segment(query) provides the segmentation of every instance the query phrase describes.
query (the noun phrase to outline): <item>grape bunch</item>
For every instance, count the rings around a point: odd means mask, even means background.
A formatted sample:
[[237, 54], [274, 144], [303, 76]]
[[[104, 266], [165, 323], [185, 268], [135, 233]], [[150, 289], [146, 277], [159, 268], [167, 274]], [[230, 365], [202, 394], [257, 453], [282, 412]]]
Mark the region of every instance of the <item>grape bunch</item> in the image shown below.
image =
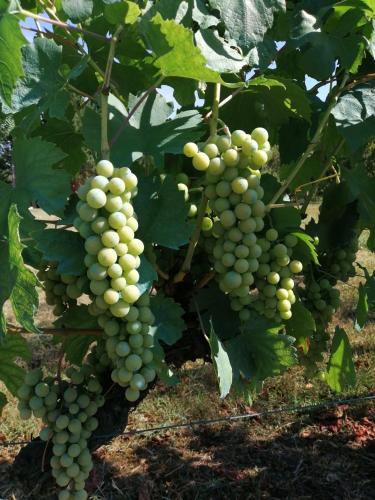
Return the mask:
[[324, 324], [325, 325], [331, 321], [334, 311], [340, 306], [340, 293], [338, 289], [334, 288], [333, 284], [326, 278], [306, 282], [306, 295], [305, 300], [307, 308], [313, 313], [316, 321]]
[[42, 262], [39, 270], [37, 274], [38, 279], [43, 283], [46, 297], [46, 303], [49, 305], [54, 306], [53, 311], [54, 315], [59, 316], [63, 313], [70, 304], [76, 303], [77, 299], [83, 294], [86, 289], [88, 282], [87, 278], [84, 276], [75, 276], [67, 274], [60, 274], [57, 270], [57, 262]]
[[258, 240], [258, 244], [262, 251], [262, 253], [259, 258], [259, 264], [256, 274], [255, 284], [256, 292], [251, 297], [249, 302], [252, 308], [269, 319], [272, 319], [278, 322], [282, 320], [289, 320], [292, 316], [292, 306], [295, 302], [296, 298], [293, 290], [295, 286], [293, 276], [301, 272], [303, 268], [302, 263], [298, 260], [291, 260], [293, 249], [297, 244], [298, 240], [293, 234], [289, 234], [284, 237], [282, 242], [278, 241], [279, 235], [275, 229], [271, 228], [265, 232], [265, 237]]
[[356, 237], [347, 245], [339, 249], [336, 249], [332, 255], [328, 255], [324, 256], [322, 260], [322, 264], [327, 270], [330, 274], [338, 280], [345, 282], [351, 277], [355, 276], [355, 270], [354, 263], [356, 259], [356, 254], [358, 250], [358, 238]]
[[211, 233], [216, 240], [215, 244], [207, 240], [205, 246], [212, 246], [213, 264], [218, 277], [219, 287], [232, 298], [247, 299], [251, 286], [254, 282], [254, 273], [258, 268], [261, 249], [257, 243], [257, 233], [263, 230], [266, 208], [262, 200], [264, 193], [260, 183], [260, 168], [266, 163], [270, 149], [267, 130], [257, 127], [251, 135], [239, 130], [235, 131], [229, 136], [219, 136], [212, 139], [200, 151], [195, 143], [187, 143], [184, 147], [184, 154], [192, 159], [193, 166], [198, 170], [205, 171], [205, 194], [208, 200], [209, 215], [202, 220], [202, 229]]
[[105, 336], [105, 346], [108, 357], [112, 363], [113, 369], [111, 375], [113, 381], [126, 389], [125, 394], [125, 398], [132, 403], [140, 398], [140, 391], [146, 390], [148, 384], [155, 379], [156, 373], [152, 363], [153, 359], [153, 337], [150, 333], [150, 326], [154, 321], [154, 316], [149, 306], [150, 302], [149, 294], [145, 293], [138, 300], [135, 304], [131, 306], [126, 317], [121, 320], [107, 315], [103, 315], [99, 316], [98, 321], [103, 328]]
[[80, 200], [77, 204], [78, 216], [73, 224], [85, 240], [85, 249], [87, 253], [84, 260], [87, 270], [90, 291], [94, 298], [89, 311], [96, 316], [109, 309], [111, 315], [120, 318], [126, 317], [130, 310], [131, 305], [137, 301], [140, 295], [137, 285], [139, 277], [140, 256], [145, 248], [141, 240], [135, 238], [135, 232], [138, 228], [138, 224], [131, 201], [132, 197], [136, 194], [137, 178], [127, 167], [115, 169], [110, 161], [100, 160], [96, 167], [96, 176], [88, 179], [77, 191]]
[[44, 377], [41, 369], [37, 368], [27, 373], [23, 384], [18, 391], [20, 416], [24, 419], [30, 418], [32, 414], [42, 420], [44, 425], [40, 433], [41, 440], [52, 443], [52, 456], [50, 463], [52, 470], [52, 474], [61, 490], [58, 496], [59, 500], [83, 500], [87, 498], [85, 483], [93, 466], [90, 452], [88, 448], [88, 440], [99, 425], [95, 415], [104, 402], [101, 385], [92, 366], [85, 364], [79, 369], [71, 367], [66, 371], [67, 379], [59, 381], [51, 377]]

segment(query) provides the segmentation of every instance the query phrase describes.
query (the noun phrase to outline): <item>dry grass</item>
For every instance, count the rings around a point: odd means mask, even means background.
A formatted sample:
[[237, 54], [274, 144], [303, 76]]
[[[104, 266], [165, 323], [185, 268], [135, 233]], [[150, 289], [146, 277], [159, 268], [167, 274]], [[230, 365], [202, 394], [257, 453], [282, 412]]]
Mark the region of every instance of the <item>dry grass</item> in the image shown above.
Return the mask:
[[[133, 499], [145, 500], [154, 499], [271, 499], [373, 499], [375, 489], [374, 467], [375, 405], [368, 403], [348, 409], [344, 407], [328, 412], [320, 412], [307, 415], [285, 413], [245, 422], [210, 426], [128, 438], [117, 438], [95, 453], [95, 468], [88, 485], [92, 500]], [[215, 375], [211, 366], [198, 361], [184, 366], [179, 373], [181, 384], [169, 389], [159, 383], [130, 417], [129, 429], [155, 426], [159, 424], [230, 415], [256, 410], [260, 411], [281, 406], [309, 404], [333, 397], [326, 385], [317, 380], [306, 384], [301, 368], [295, 367], [280, 377], [268, 380], [251, 408], [239, 398], [230, 397], [223, 401], [219, 399]], [[343, 307], [333, 320], [347, 331], [351, 341], [357, 372], [357, 386], [344, 396], [375, 391], [375, 322], [371, 320], [362, 332], [356, 332], [353, 326], [353, 315], [360, 278], [356, 277], [341, 287]], [[12, 469], [11, 463], [21, 447], [0, 448], [0, 500], [55, 499], [55, 492], [39, 482], [26, 488], [18, 476], [23, 472]], [[6, 408], [0, 423], [0, 440], [27, 439], [38, 432], [39, 424], [35, 420], [24, 422], [18, 418], [15, 400], [10, 397], [10, 403]], [[53, 372], [56, 362], [56, 352], [45, 337], [33, 338], [35, 360], [41, 359]], [[362, 248], [358, 255], [360, 262], [371, 270], [375, 268], [374, 256]], [[52, 318], [48, 307], [43, 302], [38, 318], [39, 324], [48, 325]]]

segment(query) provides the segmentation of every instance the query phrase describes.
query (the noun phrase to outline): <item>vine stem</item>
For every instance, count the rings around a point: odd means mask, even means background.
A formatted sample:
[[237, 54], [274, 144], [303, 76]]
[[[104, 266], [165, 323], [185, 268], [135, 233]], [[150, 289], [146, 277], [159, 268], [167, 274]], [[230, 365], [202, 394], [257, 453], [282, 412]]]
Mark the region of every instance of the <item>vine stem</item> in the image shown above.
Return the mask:
[[333, 152], [321, 174], [320, 178], [315, 181], [315, 185], [309, 192], [307, 196], [301, 209], [301, 216], [303, 217], [306, 213], [308, 207], [311, 201], [315, 195], [319, 186], [319, 182], [321, 182], [330, 178], [336, 177], [337, 173], [332, 176], [325, 177], [325, 175], [329, 169], [332, 165], [332, 162], [334, 158], [338, 153], [343, 146], [346, 140], [341, 139]]
[[[224, 99], [218, 104], [218, 108], [220, 108], [229, 102], [245, 88], [245, 85], [239, 87], [231, 94]], [[207, 120], [210, 118], [213, 113], [213, 109], [212, 109], [205, 115], [204, 119]]]
[[201, 199], [200, 205], [198, 210], [196, 222], [195, 229], [191, 238], [189, 244], [185, 258], [182, 265], [180, 269], [173, 279], [173, 283], [179, 283], [183, 281], [187, 273], [190, 271], [192, 259], [200, 236], [201, 230], [202, 221], [207, 209], [208, 198], [204, 194]]
[[210, 120], [210, 138], [212, 138], [216, 135], [217, 131], [218, 124], [218, 120], [220, 101], [221, 85], [219, 84], [215, 84], [214, 90], [214, 94], [212, 108], [212, 112]]
[[111, 42], [112, 39], [91, 31], [68, 24], [63, 22], [59, 20], [53, 19], [39, 15], [22, 8], [17, 10], [10, 13], [22, 15], [33, 19], [39, 21], [54, 25], [69, 31], [74, 31], [79, 32], [84, 34], [106, 42]]
[[332, 110], [336, 103], [339, 96], [343, 91], [349, 76], [348, 73], [346, 73], [339, 87], [332, 92], [328, 106], [322, 117], [313, 137], [307, 148], [302, 155], [296, 165], [283, 184], [270, 201], [269, 206], [277, 202], [280, 197], [287, 189], [298, 173], [304, 165], [308, 158], [310, 158], [319, 143], [322, 133], [329, 119]]
[[110, 87], [111, 75], [117, 42], [118, 42], [123, 26], [118, 26], [111, 39], [111, 40], [103, 82], [101, 93], [101, 151], [102, 159], [110, 159], [110, 147], [108, 137], [108, 99]]
[[143, 93], [141, 97], [137, 100], [133, 107], [120, 125], [110, 143], [111, 147], [116, 143], [120, 136], [123, 131], [129, 122], [131, 118], [137, 110], [150, 94], [155, 91], [157, 87], [161, 84], [165, 77], [160, 77], [148, 90]]
[[[103, 331], [98, 329], [76, 329], [68, 328], [70, 329], [62, 328], [40, 328], [40, 334], [47, 335], [53, 335], [66, 337], [80, 335], [84, 335], [101, 336], [103, 333]], [[9, 334], [15, 333], [20, 334], [24, 333], [25, 334], [30, 333], [25, 330], [12, 324], [8, 324], [9, 328]]]

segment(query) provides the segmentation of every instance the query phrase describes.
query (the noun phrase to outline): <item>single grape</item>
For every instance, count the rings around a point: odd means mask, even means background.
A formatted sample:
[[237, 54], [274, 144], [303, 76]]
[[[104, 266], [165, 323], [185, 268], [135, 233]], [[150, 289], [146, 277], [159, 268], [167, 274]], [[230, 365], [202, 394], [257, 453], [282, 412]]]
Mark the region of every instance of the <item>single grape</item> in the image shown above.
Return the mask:
[[196, 170], [203, 171], [207, 170], [210, 162], [210, 159], [208, 155], [202, 152], [198, 152], [193, 158], [193, 165]]
[[190, 158], [192, 158], [197, 155], [197, 154], [199, 150], [197, 144], [196, 144], [192, 142], [189, 142], [184, 145], [183, 150], [184, 155]]
[[106, 160], [102, 160], [98, 162], [96, 166], [96, 170], [97, 174], [103, 176], [107, 178], [112, 176], [113, 174], [114, 169], [113, 165], [110, 161]]

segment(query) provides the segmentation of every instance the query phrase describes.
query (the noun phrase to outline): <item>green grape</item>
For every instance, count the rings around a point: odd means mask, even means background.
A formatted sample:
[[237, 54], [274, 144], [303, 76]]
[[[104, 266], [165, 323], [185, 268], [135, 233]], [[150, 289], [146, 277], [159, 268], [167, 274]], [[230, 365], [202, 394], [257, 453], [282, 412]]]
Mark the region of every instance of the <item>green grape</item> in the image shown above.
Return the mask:
[[183, 150], [184, 155], [190, 158], [192, 158], [197, 155], [199, 150], [197, 144], [193, 143], [194, 142], [189, 142], [184, 145]]
[[199, 171], [203, 171], [207, 170], [210, 162], [210, 158], [207, 154], [202, 152], [197, 152], [193, 158], [193, 159], [192, 163], [195, 169]]
[[97, 188], [92, 188], [87, 194], [87, 202], [90, 207], [94, 209], [99, 209], [105, 206], [105, 205], [107, 201], [107, 197], [106, 195], [101, 189]]
[[258, 127], [253, 130], [250, 137], [258, 143], [258, 145], [263, 145], [268, 139], [269, 138], [267, 130], [261, 127]]

